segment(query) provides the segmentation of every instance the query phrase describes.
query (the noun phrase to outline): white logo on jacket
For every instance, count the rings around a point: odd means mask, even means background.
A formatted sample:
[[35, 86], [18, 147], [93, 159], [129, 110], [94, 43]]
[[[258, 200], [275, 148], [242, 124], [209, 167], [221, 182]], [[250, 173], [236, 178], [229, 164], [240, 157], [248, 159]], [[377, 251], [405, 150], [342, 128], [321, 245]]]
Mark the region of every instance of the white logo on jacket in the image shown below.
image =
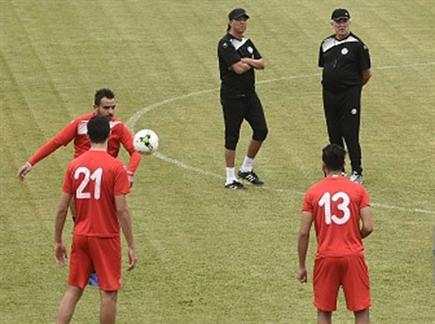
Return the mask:
[[358, 42], [359, 42], [359, 40], [352, 36], [350, 36], [345, 39], [340, 41], [335, 39], [334, 37], [330, 37], [324, 40], [321, 46], [323, 54], [324, 53], [330, 49], [336, 46], [338, 46], [345, 43]]
[[[79, 124], [78, 123], [77, 134], [80, 135], [86, 135], [87, 133], [87, 124], [89, 120], [81, 120]], [[121, 121], [110, 121], [109, 124], [111, 129], [117, 125], [122, 123], [121, 122]]]
[[232, 44], [235, 49], [236, 50], [237, 50], [244, 44], [248, 41], [248, 38], [243, 37], [241, 40], [238, 40], [234, 38], [230, 39], [231, 44]]

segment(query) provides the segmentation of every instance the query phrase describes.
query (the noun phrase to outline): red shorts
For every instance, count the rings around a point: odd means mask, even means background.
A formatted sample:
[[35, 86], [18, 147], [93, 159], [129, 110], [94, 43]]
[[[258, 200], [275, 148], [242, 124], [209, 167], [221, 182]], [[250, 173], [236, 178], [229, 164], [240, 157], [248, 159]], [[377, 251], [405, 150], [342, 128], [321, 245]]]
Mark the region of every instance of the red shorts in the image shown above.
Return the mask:
[[85, 288], [88, 282], [89, 275], [93, 272], [97, 273], [98, 280], [100, 289], [104, 291], [118, 291], [121, 285], [121, 246], [120, 237], [103, 238], [74, 235], [73, 238], [70, 260], [70, 268], [68, 282], [69, 285]]
[[320, 257], [315, 260], [313, 285], [314, 287], [314, 304], [319, 310], [326, 311], [335, 311], [338, 292], [340, 286], [343, 286], [347, 307], [350, 311], [360, 311], [369, 308], [371, 304], [368, 268], [363, 255], [351, 255], [340, 257]]

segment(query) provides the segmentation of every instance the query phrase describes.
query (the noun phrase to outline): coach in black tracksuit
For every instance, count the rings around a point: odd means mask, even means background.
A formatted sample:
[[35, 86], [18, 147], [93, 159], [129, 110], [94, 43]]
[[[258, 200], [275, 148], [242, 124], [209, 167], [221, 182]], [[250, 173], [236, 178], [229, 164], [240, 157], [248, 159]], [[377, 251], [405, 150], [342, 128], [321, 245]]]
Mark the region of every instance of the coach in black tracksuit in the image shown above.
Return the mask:
[[242, 122], [246, 119], [254, 131], [244, 161], [237, 174], [241, 178], [255, 185], [262, 185], [263, 183], [253, 171], [253, 161], [267, 135], [268, 131], [262, 105], [255, 91], [255, 78], [254, 69], [264, 69], [264, 60], [252, 41], [244, 36], [249, 17], [244, 9], [237, 8], [230, 11], [227, 33], [218, 43], [218, 55], [221, 83], [220, 97], [223, 110], [225, 129], [225, 144], [226, 178], [225, 188], [232, 189], [244, 189], [243, 184], [238, 181], [235, 172], [235, 152]]
[[334, 29], [335, 34], [323, 40], [320, 47], [319, 60], [319, 67], [323, 68], [322, 82], [323, 88], [323, 102], [330, 144], [337, 144], [343, 147], [345, 141], [351, 162], [352, 172], [350, 179], [355, 182], [362, 183], [361, 149], [359, 141], [359, 137], [361, 106], [361, 93], [363, 85], [367, 83], [371, 75], [371, 65], [369, 51], [367, 47], [357, 36], [350, 32], [350, 13], [345, 9], [335, 9], [331, 17], [331, 24]]

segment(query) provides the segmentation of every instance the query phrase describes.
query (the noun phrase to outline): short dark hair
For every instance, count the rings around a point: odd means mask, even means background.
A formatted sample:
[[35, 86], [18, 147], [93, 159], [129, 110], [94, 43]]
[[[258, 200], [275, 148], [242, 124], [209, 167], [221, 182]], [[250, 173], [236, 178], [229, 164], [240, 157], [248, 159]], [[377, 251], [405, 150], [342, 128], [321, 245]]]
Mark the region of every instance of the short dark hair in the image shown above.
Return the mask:
[[326, 146], [325, 146], [322, 151], [322, 159], [325, 164], [326, 168], [330, 171], [339, 171], [343, 170], [344, 167], [346, 151], [345, 152], [344, 148], [339, 145], [335, 144], [330, 144]]
[[95, 94], [94, 103], [97, 106], [99, 106], [101, 102], [102, 98], [107, 97], [105, 98], [112, 99], [116, 96], [115, 95], [114, 92], [111, 90], [107, 88], [104, 88], [97, 90]]
[[98, 116], [98, 115], [93, 117], [88, 121], [87, 125], [88, 135], [92, 143], [98, 143], [96, 144], [104, 143], [107, 139], [109, 137], [110, 131], [110, 126], [108, 118], [104, 116]]

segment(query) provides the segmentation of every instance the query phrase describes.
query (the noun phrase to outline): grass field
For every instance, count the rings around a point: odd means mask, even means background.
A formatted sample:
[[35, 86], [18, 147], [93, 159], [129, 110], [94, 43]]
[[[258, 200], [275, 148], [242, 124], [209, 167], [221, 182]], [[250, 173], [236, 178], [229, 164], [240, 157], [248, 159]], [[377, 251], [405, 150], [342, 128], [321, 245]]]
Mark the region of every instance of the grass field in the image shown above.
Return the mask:
[[[110, 86], [118, 97], [117, 115], [134, 129], [151, 128], [160, 135], [160, 155], [143, 157], [129, 201], [139, 253], [139, 266], [133, 272], [124, 274], [124, 286], [119, 296], [118, 323], [314, 323], [316, 314], [312, 301], [312, 284], [302, 285], [295, 280], [297, 264], [296, 242], [303, 191], [322, 176], [320, 169], [320, 150], [327, 141], [321, 102], [320, 72], [317, 66], [318, 47], [322, 39], [332, 33], [328, 20], [332, 10], [344, 2], [334, 1], [229, 1], [45, 0], [0, 0], [0, 197], [3, 205], [0, 211], [0, 323], [48, 323], [54, 321], [58, 304], [65, 288], [67, 269], [55, 265], [53, 253], [54, 217], [64, 170], [72, 155], [72, 147], [63, 148], [37, 165], [23, 184], [15, 179], [16, 170], [36, 149], [76, 116], [90, 111], [95, 89]], [[366, 186], [374, 203], [375, 231], [365, 242], [371, 275], [373, 323], [435, 323], [435, 287], [432, 281], [432, 235], [435, 224], [435, 48], [433, 42], [435, 11], [434, 1], [352, 0], [345, 2], [353, 17], [352, 30], [364, 40], [371, 50], [374, 76], [364, 90], [361, 137]], [[218, 95], [219, 82], [215, 44], [225, 32], [227, 11], [236, 5], [245, 7], [252, 18], [247, 32], [267, 61], [267, 69], [257, 73], [257, 89], [266, 111], [270, 134], [254, 166], [266, 183], [265, 189], [250, 188], [244, 192], [224, 191], [223, 124]], [[97, 290], [88, 288], [76, 310], [73, 323], [97, 323], [99, 302]], [[336, 323], [352, 323], [353, 315], [345, 309], [344, 299], [340, 296], [339, 309], [334, 316]], [[237, 158], [240, 165], [250, 136], [249, 127], [243, 127]], [[315, 242], [312, 238], [309, 261], [311, 273]], [[64, 235], [69, 246], [71, 226], [69, 221]]]

